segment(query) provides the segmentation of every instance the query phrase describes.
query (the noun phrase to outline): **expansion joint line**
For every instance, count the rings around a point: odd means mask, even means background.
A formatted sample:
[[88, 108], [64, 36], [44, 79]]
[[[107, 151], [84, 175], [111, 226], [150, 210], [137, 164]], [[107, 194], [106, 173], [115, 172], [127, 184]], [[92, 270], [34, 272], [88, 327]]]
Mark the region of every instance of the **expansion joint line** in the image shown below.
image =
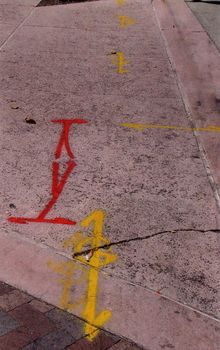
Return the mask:
[[3, 42], [0, 46], [0, 52], [7, 43], [14, 35], [16, 31], [20, 29], [20, 27], [22, 27], [27, 20], [32, 14], [35, 10], [35, 7], [34, 7], [27, 16], [23, 19], [21, 21], [14, 29], [9, 35]]
[[172, 233], [174, 234], [180, 232], [191, 232], [208, 233], [206, 232], [220, 233], [220, 229], [210, 229], [206, 230], [196, 229], [178, 229], [174, 230], [169, 230], [161, 231], [151, 234], [153, 235], [149, 235], [142, 237], [137, 237], [128, 239], [120, 240], [116, 242], [112, 242], [107, 244], [105, 244], [92, 248], [93, 249], [89, 248], [84, 250], [83, 251], [74, 253], [72, 257], [75, 258], [87, 254], [92, 251], [93, 252], [94, 252], [100, 249], [107, 249], [113, 246], [116, 246], [126, 244], [132, 242], [134, 242], [146, 240], [165, 234]]

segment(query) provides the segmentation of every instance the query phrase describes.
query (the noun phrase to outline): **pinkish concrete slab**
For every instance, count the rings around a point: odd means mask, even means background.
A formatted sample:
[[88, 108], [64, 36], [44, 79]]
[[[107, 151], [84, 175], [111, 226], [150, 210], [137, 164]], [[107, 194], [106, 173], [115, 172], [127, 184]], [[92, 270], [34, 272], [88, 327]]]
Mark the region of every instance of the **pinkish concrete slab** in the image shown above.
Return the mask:
[[129, 77], [125, 74], [117, 74], [117, 67], [113, 66], [109, 55], [93, 57], [85, 57], [83, 61], [79, 56], [74, 58], [73, 64], [73, 56], [68, 54], [60, 54], [44, 52], [33, 54], [27, 54], [25, 57], [19, 56], [19, 53], [10, 53], [10, 61], [7, 59], [8, 55], [6, 51], [2, 53], [0, 60], [1, 64], [0, 70], [1, 78], [1, 88], [9, 90], [20, 89], [22, 90], [27, 88], [35, 90], [46, 91], [55, 91], [58, 93], [72, 93], [77, 95], [82, 94], [99, 94], [103, 95], [114, 94], [119, 94], [128, 97], [136, 96], [143, 99], [155, 97], [165, 97], [172, 98], [179, 94], [176, 82], [173, 78], [169, 65], [165, 59], [159, 59], [156, 64], [152, 58], [146, 59], [130, 59], [129, 72]]
[[[114, 51], [127, 52], [129, 49], [129, 57], [137, 57], [148, 60], [150, 58], [154, 58], [154, 60], [160, 59], [167, 56], [162, 46], [157, 43], [161, 41], [161, 39], [159, 31], [152, 31], [152, 35], [149, 35], [149, 28], [153, 28], [148, 25], [140, 27], [135, 32], [132, 28], [129, 37], [129, 42], [127, 39], [128, 32], [121, 32], [120, 30], [115, 33], [108, 31], [106, 35], [98, 31], [93, 33], [93, 40], [91, 40], [91, 32], [80, 29], [59, 28], [51, 27], [27, 26], [25, 21], [25, 25], [18, 30], [5, 49], [7, 50], [12, 50], [27, 55], [26, 41], [30, 42], [28, 50], [29, 53], [44, 52], [53, 52], [58, 55], [64, 53], [76, 56], [80, 56], [83, 60], [92, 56], [97, 56], [97, 60], [100, 55], [109, 55]], [[141, 36], [137, 34], [141, 32]]]
[[[2, 119], [5, 126], [13, 127], [14, 123], [23, 121], [27, 117], [31, 117], [36, 120], [37, 124], [41, 122], [50, 121], [52, 116], [77, 116], [81, 118], [91, 116], [92, 120], [98, 119], [105, 120], [110, 120], [114, 123], [124, 122], [151, 123], [167, 125], [180, 125], [189, 126], [189, 121], [186, 116], [186, 112], [180, 97], [170, 98], [166, 97], [162, 98], [157, 97], [153, 98], [147, 98], [141, 101], [136, 97], [127, 98], [123, 96], [113, 94], [105, 95], [101, 95], [90, 94], [84, 97], [83, 94], [78, 96], [71, 94], [49, 92], [31, 91], [27, 89], [25, 90], [1, 91], [1, 110], [3, 114], [11, 117]], [[110, 105], [113, 110], [109, 113]], [[14, 110], [13, 107], [19, 107]]]
[[[44, 26], [48, 27], [82, 29], [92, 31], [104, 31], [109, 30], [114, 32], [114, 33], [120, 30], [119, 20], [119, 16], [126, 16], [135, 20], [136, 24], [131, 26], [126, 29], [128, 36], [136, 31], [140, 25], [149, 26], [151, 33], [152, 31], [152, 27], [155, 26], [155, 20], [154, 16], [149, 16], [149, 13], [152, 13], [152, 7], [149, 0], [143, 2], [142, 0], [126, 2], [126, 6], [118, 7], [115, 1], [98, 0], [100, 1], [75, 3], [73, 4], [44, 7], [38, 7], [30, 18], [27, 23], [29, 25]], [[144, 21], [148, 15], [148, 22]], [[154, 29], [158, 32], [158, 27]], [[123, 30], [121, 34], [123, 35]]]
[[117, 263], [105, 268], [107, 272], [118, 278], [122, 278], [135, 284], [146, 288], [150, 288], [170, 298], [181, 302], [220, 319], [220, 287], [219, 283], [220, 279], [219, 263], [220, 233], [211, 232], [185, 231], [180, 231], [175, 232], [162, 233], [154, 237], [113, 246], [114, 252], [120, 257]]
[[0, 24], [0, 46], [4, 43], [13, 31], [14, 30], [14, 26], [9, 24]]
[[[105, 100], [102, 96], [102, 102], [99, 106], [99, 98], [94, 106], [94, 97], [87, 101], [80, 115], [76, 114], [83, 102], [67, 95], [65, 100], [69, 99], [69, 107], [66, 111], [70, 117], [82, 117], [89, 120], [89, 124], [80, 126], [71, 132], [71, 144], [75, 153], [77, 166], [51, 215], [63, 215], [80, 221], [93, 210], [101, 207], [107, 211], [107, 233], [113, 241], [123, 238], [145, 235], [155, 230], [186, 228], [216, 228], [218, 215], [211, 189], [199, 155], [193, 134], [166, 130], [148, 130], [140, 132], [123, 128], [119, 124], [123, 119], [116, 106], [123, 105], [123, 98], [113, 102], [114, 96]], [[61, 229], [52, 225], [39, 224], [36, 232], [36, 224], [20, 226], [6, 222], [8, 215], [35, 216], [46, 204], [50, 196], [51, 180], [51, 166], [61, 129], [49, 121], [53, 118], [64, 117], [64, 95], [60, 96], [60, 102], [53, 106], [53, 95], [38, 95], [37, 100], [33, 93], [31, 102], [29, 94], [28, 104], [34, 112], [30, 114], [16, 97], [11, 96], [13, 102], [7, 101], [2, 122], [4, 126], [4, 141], [2, 156], [4, 163], [2, 170], [8, 180], [9, 175], [11, 180], [4, 186], [8, 198], [4, 201], [3, 216], [7, 230], [18, 230], [28, 236], [34, 237], [38, 241], [44, 241], [58, 248], [62, 239], [73, 231], [72, 226]], [[53, 108], [46, 119], [44, 113], [37, 113], [41, 104], [44, 112], [50, 104]], [[24, 118], [37, 116], [36, 125], [29, 125], [24, 122]], [[142, 115], [142, 122], [153, 121], [152, 115]], [[180, 123], [182, 118], [177, 115], [171, 120]], [[17, 209], [10, 209], [10, 202], [15, 205]], [[161, 118], [157, 117], [157, 122], [163, 122], [163, 114]], [[70, 107], [78, 104], [77, 109]], [[131, 104], [127, 107], [132, 112]], [[51, 101], [48, 106], [48, 97]], [[88, 113], [93, 110], [93, 114]]]
[[18, 25], [31, 13], [32, 9], [31, 7], [25, 6], [17, 6], [13, 4], [1, 4], [0, 2], [0, 20], [1, 24], [5, 24], [17, 26]]
[[[195, 350], [199, 349], [204, 350], [217, 350], [220, 340], [220, 322], [205, 315], [152, 292], [147, 289], [129, 284], [121, 279], [117, 279], [105, 274], [100, 273], [97, 310], [108, 309], [112, 311], [112, 317], [105, 326], [108, 330], [134, 340], [140, 344], [150, 350], [158, 350], [162, 347], [167, 346], [180, 350], [184, 350], [188, 348]], [[32, 244], [31, 242], [23, 241], [13, 235], [1, 235], [0, 240], [0, 248], [1, 252], [0, 257], [0, 278], [3, 279], [17, 287], [21, 287], [39, 298], [43, 297], [46, 301], [55, 305], [59, 305], [61, 286], [59, 282], [60, 276], [52, 272], [47, 265], [49, 259], [58, 262], [65, 262], [66, 258], [58, 255], [53, 251], [47, 248], [43, 249]], [[86, 285], [74, 285], [74, 290], [71, 295], [71, 300], [74, 301], [85, 293], [84, 289]], [[73, 311], [81, 316], [80, 309]], [[3, 258], [6, 254], [8, 259]], [[30, 278], [32, 282], [30, 285]]]
[[[99, 54], [99, 48], [105, 53], [118, 50], [123, 51], [129, 48], [129, 55], [139, 55], [149, 57], [157, 57], [166, 55], [159, 30], [155, 25], [156, 21], [149, 4], [147, 5], [141, 1], [137, 3], [129, 3], [121, 12], [113, 1], [107, 2], [103, 5], [103, 1], [88, 3], [78, 3], [61, 6], [37, 8], [25, 23], [28, 26], [36, 26], [36, 28], [28, 29], [23, 28], [23, 31], [18, 33], [22, 36], [31, 35], [35, 37], [31, 41], [30, 49], [33, 48], [37, 41], [40, 50], [54, 50], [58, 51], [61, 46], [64, 52], [73, 52], [73, 45], [75, 53], [82, 52], [82, 57], [91, 55], [90, 49], [95, 49], [97, 54]], [[128, 20], [133, 19], [136, 23], [123, 27], [120, 26], [121, 16]], [[93, 31], [93, 40], [90, 40], [91, 31]], [[145, 53], [144, 47], [148, 49]], [[146, 21], [146, 14], [149, 19]], [[149, 14], [146, 13], [150, 10]], [[15, 41], [19, 41], [19, 38]]]
[[[197, 150], [192, 135], [179, 134], [161, 131], [147, 131], [142, 134], [121, 128], [106, 121], [104, 127], [91, 121], [88, 125], [82, 127], [73, 133], [72, 145], [76, 156], [77, 166], [70, 179], [55, 208], [51, 212], [50, 216], [63, 215], [79, 222], [93, 210], [101, 207], [107, 211], [107, 233], [112, 240], [137, 236], [145, 236], [148, 232], [166, 229], [191, 228], [216, 228], [217, 213], [213, 196], [206, 175], [203, 171], [202, 159], [195, 158]], [[51, 176], [51, 166], [54, 152], [59, 136], [57, 128], [49, 123], [44, 123], [36, 127], [31, 127], [22, 122], [10, 130], [3, 146], [2, 160], [3, 172], [8, 181], [4, 186], [7, 196], [3, 209], [6, 230], [18, 230], [28, 236], [35, 237], [38, 241], [44, 239], [49, 235], [56, 246], [65, 235], [73, 232], [73, 227], [63, 228], [61, 234], [59, 226], [40, 224], [31, 224], [22, 226], [6, 222], [8, 215], [19, 216], [35, 217], [46, 204], [50, 198]], [[15, 205], [16, 209], [9, 209], [10, 203]], [[161, 154], [154, 155], [154, 148]], [[46, 137], [49, 142], [41, 143]], [[10, 162], [7, 161], [10, 154]], [[21, 141], [25, 138], [26, 142]]]
[[0, 4], [6, 5], [23, 6], [33, 6], [37, 5], [40, 1], [41, 0], [0, 0]]
[[[79, 94], [78, 89], [80, 89], [86, 93], [85, 89], [89, 87], [89, 93], [101, 93], [112, 94], [111, 87], [117, 84], [117, 93], [124, 93], [130, 97], [137, 96], [141, 96], [143, 101], [147, 98], [142, 94], [146, 91], [148, 96], [157, 97], [151, 92], [155, 91], [157, 96], [164, 97], [174, 97], [173, 92], [178, 96], [177, 87], [172, 76], [163, 45], [158, 45], [159, 29], [150, 32], [154, 33], [151, 40], [146, 40], [144, 47], [142, 44], [144, 36], [149, 33], [146, 29], [153, 27], [148, 24], [145, 28], [145, 33], [138, 46], [136, 37], [131, 36], [131, 40], [126, 40], [123, 46], [125, 50], [125, 59], [128, 52], [135, 56], [129, 63], [130, 76], [133, 75], [133, 79], [118, 75], [113, 69], [110, 55], [111, 51], [121, 47], [121, 40], [117, 41], [111, 36], [111, 32], [103, 33], [103, 40], [100, 40], [100, 35], [96, 38], [93, 32], [93, 40], [89, 40], [89, 34], [82, 31], [75, 34], [71, 31], [60, 35], [51, 34], [50, 29], [48, 34], [36, 35], [37, 29], [33, 28], [21, 29], [21, 35], [16, 35], [5, 47], [2, 65], [6, 75], [10, 77], [9, 80], [3, 76], [3, 88], [12, 88], [16, 86], [23, 90], [27, 86], [29, 87], [28, 77], [31, 77], [32, 88], [39, 89], [48, 91], [48, 84], [51, 90], [59, 92], [64, 91]], [[25, 49], [21, 50], [19, 44], [27, 35], [27, 39], [23, 42], [31, 42], [28, 51], [34, 50], [34, 54], [29, 57]], [[60, 43], [60, 48], [58, 47], [58, 52], [48, 53], [48, 42], [53, 43], [56, 36], [56, 43]], [[4, 66], [4, 55], [7, 56], [7, 49], [14, 49], [13, 60], [10, 64], [7, 59], [6, 66]], [[149, 80], [151, 86], [156, 78], [156, 85], [154, 89], [145, 82]], [[93, 58], [88, 50], [88, 44], [91, 42], [96, 44], [90, 45]], [[156, 64], [153, 58], [157, 52], [156, 56], [161, 56]], [[37, 58], [36, 53], [37, 47], [47, 52], [39, 52]], [[59, 49], [63, 52], [68, 51], [67, 55], [59, 54]], [[63, 75], [64, 81], [61, 80], [61, 69], [64, 73]], [[81, 43], [75, 47], [73, 43], [77, 41]], [[81, 22], [85, 21], [82, 10]], [[74, 68], [72, 62], [73, 58], [72, 55], [78, 56], [74, 59]], [[69, 12], [65, 12], [65, 17], [68, 21], [68, 16]], [[151, 13], [147, 15], [149, 18], [153, 17], [151, 8]], [[102, 55], [101, 57], [96, 53], [102, 50]], [[19, 85], [19, 80], [23, 80], [23, 86]], [[59, 78], [53, 74], [59, 71]], [[107, 41], [109, 45], [105, 47], [103, 43]], [[117, 8], [114, 3], [110, 2], [114, 6], [115, 12]], [[82, 56], [85, 63], [85, 66], [82, 65]], [[27, 32], [32, 33], [32, 37], [28, 36]], [[23, 55], [27, 58], [28, 62], [25, 62]], [[92, 69], [93, 65], [96, 65], [96, 70]], [[32, 71], [27, 71], [28, 66]], [[102, 22], [105, 23], [105, 15]], [[81, 85], [80, 81], [81, 77], [83, 80]], [[138, 13], [142, 14], [140, 8]], [[52, 47], [56, 47], [54, 42]], [[138, 2], [138, 7], [141, 3], [142, 2]], [[102, 11], [103, 6], [99, 7]], [[67, 89], [68, 84], [71, 88]], [[53, 81], [50, 81], [50, 75]], [[156, 43], [158, 47], [156, 51]]]

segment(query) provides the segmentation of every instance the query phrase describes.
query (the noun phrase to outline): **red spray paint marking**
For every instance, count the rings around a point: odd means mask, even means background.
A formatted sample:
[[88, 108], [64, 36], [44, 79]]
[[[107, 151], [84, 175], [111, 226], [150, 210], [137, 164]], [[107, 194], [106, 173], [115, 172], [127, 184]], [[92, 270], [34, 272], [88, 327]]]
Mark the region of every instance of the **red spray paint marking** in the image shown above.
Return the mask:
[[74, 157], [69, 144], [69, 132], [70, 126], [74, 123], [79, 124], [83, 124], [88, 122], [86, 121], [81, 119], [77, 119], [69, 120], [59, 119], [61, 120], [52, 120], [52, 122], [57, 123], [63, 123], [63, 131], [61, 135], [60, 140], [57, 147], [55, 154], [55, 158], [57, 159], [60, 158], [62, 151], [63, 146], [65, 146], [68, 156], [73, 159]]
[[[8, 221], [21, 224], [26, 224], [29, 222], [40, 222], [58, 224], [65, 224], [72, 225], [76, 224], [76, 222], [65, 218], [59, 217], [52, 219], [47, 219], [46, 217], [49, 212], [52, 208], [56, 202], [62, 191], [71, 173], [76, 165], [77, 165], [74, 160], [74, 155], [69, 144], [69, 130], [72, 124], [80, 124], [87, 123], [87, 121], [80, 119], [73, 119], [69, 120], [61, 119], [59, 120], [52, 120], [53, 123], [59, 123], [63, 124], [63, 129], [61, 134], [60, 139], [55, 152], [55, 160], [52, 164], [52, 197], [48, 203], [45, 207], [36, 218], [16, 217], [12, 217], [8, 218]], [[63, 148], [65, 148], [66, 152], [70, 159], [67, 163], [67, 167], [64, 173], [59, 180], [59, 174], [60, 164], [56, 161], [58, 161], [63, 151]]]

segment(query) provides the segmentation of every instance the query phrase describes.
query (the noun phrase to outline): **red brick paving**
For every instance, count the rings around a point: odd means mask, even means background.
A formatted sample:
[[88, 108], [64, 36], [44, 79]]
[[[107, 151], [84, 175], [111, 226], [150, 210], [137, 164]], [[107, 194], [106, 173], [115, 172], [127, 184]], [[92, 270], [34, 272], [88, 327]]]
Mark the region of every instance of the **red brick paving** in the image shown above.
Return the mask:
[[35, 309], [42, 313], [45, 313], [55, 308], [54, 307], [54, 306], [48, 304], [39, 300], [35, 299], [33, 300], [28, 304], [30, 305]]
[[0, 336], [2, 336], [15, 329], [19, 327], [19, 323], [15, 321], [12, 317], [8, 315], [8, 313], [0, 309]]
[[114, 337], [105, 332], [101, 331], [95, 339], [91, 342], [89, 341], [85, 338], [79, 340], [74, 344], [67, 348], [69, 350], [105, 350], [109, 349], [120, 340], [120, 338]]
[[24, 304], [9, 312], [10, 317], [11, 316], [18, 322], [23, 326], [27, 327], [30, 335], [33, 340], [37, 338], [47, 334], [52, 331], [56, 328], [54, 323], [50, 320], [42, 313], [34, 309], [31, 305], [27, 304]]
[[136, 346], [135, 344], [128, 343], [127, 341], [121, 340], [120, 341], [113, 345], [109, 350], [141, 350], [141, 348]]
[[74, 342], [74, 338], [66, 331], [61, 329], [62, 330], [57, 330], [37, 339], [33, 342], [24, 347], [22, 350], [55, 350], [66, 349], [66, 347]]
[[0, 338], [0, 350], [15, 350], [19, 349], [28, 344], [31, 340], [29, 333], [26, 327], [20, 327], [12, 331], [1, 337]]
[[131, 343], [109, 333], [101, 330], [97, 337], [91, 342], [86, 339], [83, 330], [86, 323], [75, 316], [37, 299], [12, 287], [0, 282], [0, 335], [0, 350], [62, 350], [66, 349], [73, 350], [141, 350]]
[[13, 290], [14, 290], [14, 288], [4, 283], [0, 282], [0, 296], [10, 292]]
[[55, 308], [46, 314], [48, 318], [56, 324], [59, 329], [63, 329], [73, 336], [74, 340], [76, 341], [84, 336], [83, 328], [84, 326], [84, 322], [72, 315], [62, 310]]
[[12, 310], [17, 307], [28, 302], [33, 299], [33, 298], [22, 292], [18, 290], [14, 290], [0, 296], [0, 308], [6, 311], [8, 311]]

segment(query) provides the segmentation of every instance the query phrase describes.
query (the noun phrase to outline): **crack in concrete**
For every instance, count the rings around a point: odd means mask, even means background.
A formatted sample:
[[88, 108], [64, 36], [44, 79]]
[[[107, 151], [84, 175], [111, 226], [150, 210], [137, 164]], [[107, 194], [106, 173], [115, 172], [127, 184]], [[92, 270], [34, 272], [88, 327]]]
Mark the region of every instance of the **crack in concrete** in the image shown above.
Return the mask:
[[120, 240], [116, 242], [111, 242], [107, 244], [101, 245], [100, 246], [86, 249], [80, 252], [75, 253], [71, 256], [74, 258], [87, 254], [92, 251], [93, 252], [94, 252], [100, 249], [109, 249], [110, 247], [128, 243], [133, 242], [145, 240], [161, 235], [169, 233], [187, 232], [191, 232], [208, 233], [206, 232], [220, 233], [220, 229], [210, 229], [206, 230], [192, 229], [177, 229], [175, 230], [169, 230], [161, 231], [151, 234], [153, 235], [149, 235], [142, 237], [137, 237], [128, 239]]

